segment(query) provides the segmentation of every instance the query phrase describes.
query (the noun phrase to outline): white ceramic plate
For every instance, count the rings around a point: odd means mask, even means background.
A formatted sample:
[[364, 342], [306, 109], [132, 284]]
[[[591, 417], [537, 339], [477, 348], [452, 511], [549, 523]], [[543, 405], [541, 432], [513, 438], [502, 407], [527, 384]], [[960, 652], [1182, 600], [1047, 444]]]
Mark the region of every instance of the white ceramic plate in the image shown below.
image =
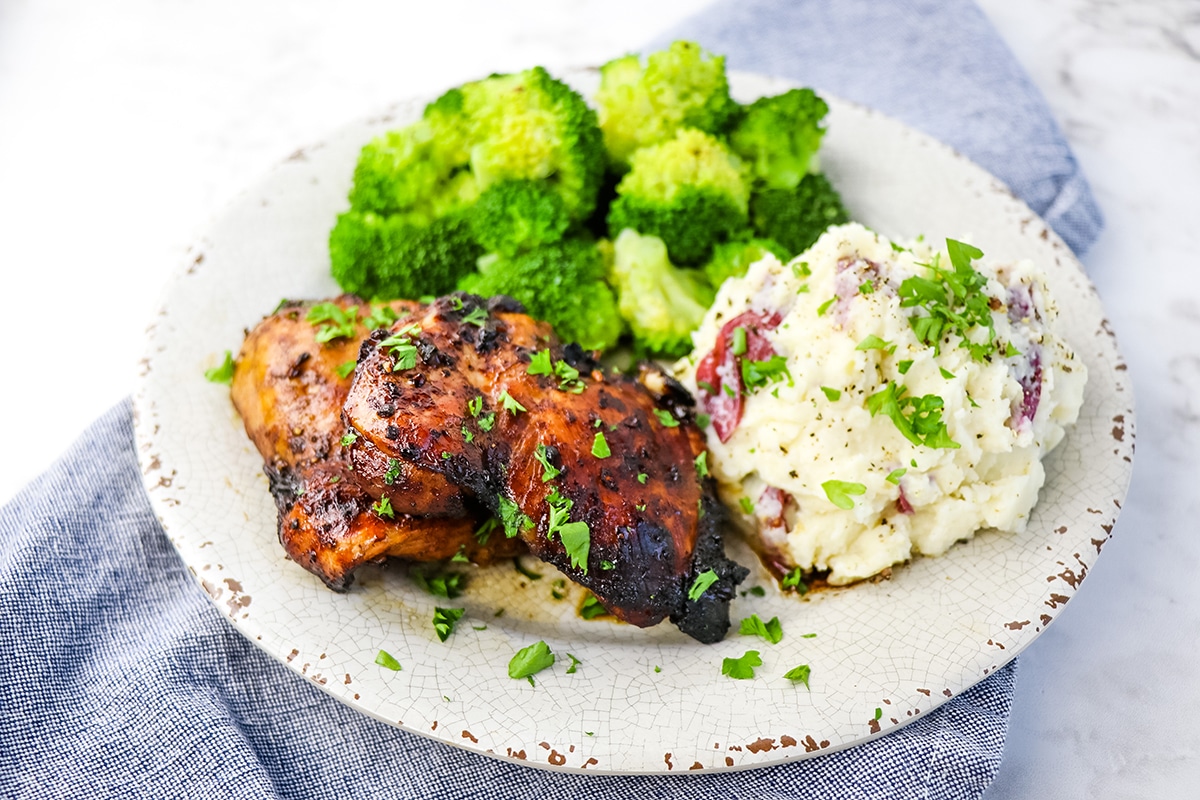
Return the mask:
[[[207, 383], [201, 374], [282, 298], [322, 298], [338, 292], [328, 270], [326, 236], [345, 200], [358, 150], [371, 137], [419, 116], [425, 101], [405, 102], [379, 117], [353, 123], [322, 143], [299, 151], [236, 200], [212, 225], [167, 288], [165, 305], [149, 331], [149, 346], [136, 396], [136, 428], [146, 487], [167, 534], [216, 605], [253, 643], [341, 701], [377, 719], [452, 745], [539, 767], [621, 773], [745, 768], [818, 755], [883, 735], [972, 686], [1030, 644], [1068, 602], [1109, 536], [1131, 473], [1134, 404], [1125, 369], [1093, 288], [1059, 237], [998, 181], [950, 149], [880, 114], [833, 99], [821, 163], [856, 218], [888, 236], [968, 237], [990, 257], [1028, 257], [1047, 269], [1069, 340], [1086, 362], [1090, 377], [1081, 419], [1047, 461], [1048, 482], [1024, 535], [984, 533], [937, 559], [917, 559], [883, 582], [817, 593], [803, 601], [779, 594], [747, 549], [732, 542], [731, 553], [754, 570], [744, 587], [764, 585], [768, 594], [734, 601], [732, 618], [780, 616], [786, 636], [778, 646], [733, 634], [717, 645], [698, 645], [667, 624], [648, 630], [577, 618], [578, 591], [555, 601], [554, 571], [527, 559], [544, 578], [527, 580], [508, 565], [474, 573], [467, 594], [452, 603], [421, 593], [399, 568], [365, 568], [350, 594], [336, 595], [283, 555], [260, 458], [246, 437], [224, 387]], [[536, 687], [505, 672], [513, 652], [542, 638], [561, 661], [538, 676]], [[765, 662], [754, 681], [722, 677], [721, 659], [759, 649]], [[436, 605], [464, 605], [468, 613], [446, 644], [436, 640], [430, 619]], [[790, 88], [787, 83], [735, 74], [733, 92], [742, 101]], [[811, 665], [811, 692], [781, 677], [799, 664]], [[404, 670], [395, 673], [373, 664], [380, 648], [396, 656]], [[594, 72], [570, 77], [586, 95], [595, 84]], [[565, 674], [568, 652], [583, 662], [575, 674]]]

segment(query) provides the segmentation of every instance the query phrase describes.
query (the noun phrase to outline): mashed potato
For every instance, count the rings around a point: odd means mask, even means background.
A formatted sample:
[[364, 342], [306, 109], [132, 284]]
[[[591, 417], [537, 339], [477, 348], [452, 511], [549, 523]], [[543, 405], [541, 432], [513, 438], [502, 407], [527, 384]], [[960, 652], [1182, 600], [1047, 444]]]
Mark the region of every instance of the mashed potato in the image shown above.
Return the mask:
[[1041, 274], [1028, 262], [980, 261], [978, 251], [951, 241], [941, 253], [919, 242], [903, 248], [855, 223], [832, 228], [787, 266], [770, 257], [754, 264], [744, 278], [726, 281], [694, 337], [694, 353], [676, 365], [676, 373], [711, 418], [708, 428], [709, 466], [734, 517], [768, 561], [781, 567], [828, 572], [828, 582], [841, 585], [869, 577], [916, 554], [938, 555], [983, 527], [1014, 532], [1023, 530], [1045, 479], [1041, 458], [1058, 444], [1080, 410], [1087, 369], [1054, 331], [1057, 311]]

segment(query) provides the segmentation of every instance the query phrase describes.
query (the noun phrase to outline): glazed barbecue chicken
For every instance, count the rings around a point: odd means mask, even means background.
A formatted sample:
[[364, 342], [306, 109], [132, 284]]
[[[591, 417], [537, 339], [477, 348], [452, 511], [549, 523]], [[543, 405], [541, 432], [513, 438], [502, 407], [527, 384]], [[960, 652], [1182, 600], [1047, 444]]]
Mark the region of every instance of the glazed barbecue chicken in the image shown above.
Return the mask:
[[684, 632], [702, 642], [721, 640], [729, 625], [729, 602], [748, 571], [725, 557], [720, 532], [726, 518], [703, 464], [704, 440], [693, 419], [690, 395], [657, 367], [644, 364], [638, 377], [607, 373], [578, 345], [561, 346], [550, 327], [525, 315], [516, 301], [459, 294], [445, 297], [398, 320], [389, 330], [375, 330], [363, 343], [353, 384], [344, 402], [344, 420], [357, 437], [350, 449], [355, 464], [397, 459], [409, 467], [412, 481], [433, 475], [479, 503], [504, 523], [491, 540], [522, 540], [532, 552], [590, 590], [617, 618], [645, 628], [669, 617]]
[[445, 559], [460, 553], [481, 564], [523, 550], [517, 541], [494, 540], [488, 548], [478, 544], [473, 535], [485, 516], [464, 497], [462, 491], [437, 471], [419, 469], [411, 463], [384, 457], [367, 447], [356, 447], [354, 463], [341, 411], [352, 380], [350, 370], [368, 330], [421, 310], [420, 304], [401, 300], [373, 307], [348, 294], [326, 303], [286, 303], [248, 332], [238, 358], [230, 393], [248, 434], [261, 455], [278, 511], [278, 535], [289, 557], [322, 579], [332, 590], [346, 590], [359, 566], [391, 556], [420, 562]]

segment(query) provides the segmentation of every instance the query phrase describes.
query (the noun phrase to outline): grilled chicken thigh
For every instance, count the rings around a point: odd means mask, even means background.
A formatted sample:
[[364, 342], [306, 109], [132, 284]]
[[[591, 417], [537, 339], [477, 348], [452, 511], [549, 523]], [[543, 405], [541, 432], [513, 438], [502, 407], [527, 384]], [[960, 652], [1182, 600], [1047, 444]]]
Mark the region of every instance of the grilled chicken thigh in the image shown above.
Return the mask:
[[589, 589], [616, 617], [644, 628], [670, 617], [684, 632], [705, 643], [721, 639], [729, 626], [728, 603], [747, 571], [724, 556], [720, 531], [725, 517], [710, 479], [696, 461], [704, 452], [703, 436], [693, 423], [690, 395], [657, 368], [644, 365], [640, 378], [604, 373], [590, 355], [573, 345], [561, 346], [549, 327], [524, 315], [512, 300], [452, 294], [372, 335], [363, 343], [355, 379], [344, 405], [344, 420], [358, 437], [352, 448], [357, 462], [359, 449], [403, 461], [420, 474], [437, 473], [499, 517], [509, 538], [523, 540], [531, 551]]
[[[514, 554], [520, 548], [502, 539], [483, 549], [472, 536], [481, 521], [479, 512], [469, 509], [461, 491], [436, 471], [420, 470], [410, 463], [365, 451], [352, 462], [340, 411], [352, 381], [348, 372], [367, 333], [368, 305], [349, 294], [319, 306], [334, 315], [323, 322], [308, 321], [314, 303], [286, 303], [247, 334], [237, 361], [230, 393], [247, 432], [262, 456], [279, 513], [279, 538], [289, 556], [336, 590], [348, 589], [355, 568], [389, 556], [419, 561], [446, 559], [462, 552], [477, 562]], [[396, 301], [384, 305], [393, 313], [377, 312], [385, 322], [421, 310], [419, 303]]]

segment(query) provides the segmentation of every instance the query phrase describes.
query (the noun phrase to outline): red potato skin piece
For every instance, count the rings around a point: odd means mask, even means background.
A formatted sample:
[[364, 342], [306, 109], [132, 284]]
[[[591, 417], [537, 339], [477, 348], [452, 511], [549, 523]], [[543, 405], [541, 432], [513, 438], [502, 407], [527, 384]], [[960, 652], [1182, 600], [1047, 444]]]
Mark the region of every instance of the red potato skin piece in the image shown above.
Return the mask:
[[[697, 391], [699, 404], [710, 416], [713, 428], [721, 442], [727, 442], [740, 422], [743, 411], [743, 384], [741, 376], [741, 360], [761, 361], [769, 359], [776, 354], [773, 347], [762, 333], [778, 328], [783, 316], [778, 312], [764, 312], [751, 310], [738, 315], [725, 323], [720, 330], [713, 350], [702, 358], [697, 367], [696, 380], [699, 387]], [[740, 327], [746, 331], [746, 352], [740, 356], [732, 353], [733, 332]], [[721, 373], [731, 376], [729, 382], [722, 382]], [[707, 384], [716, 391], [711, 392], [698, 384]]]

